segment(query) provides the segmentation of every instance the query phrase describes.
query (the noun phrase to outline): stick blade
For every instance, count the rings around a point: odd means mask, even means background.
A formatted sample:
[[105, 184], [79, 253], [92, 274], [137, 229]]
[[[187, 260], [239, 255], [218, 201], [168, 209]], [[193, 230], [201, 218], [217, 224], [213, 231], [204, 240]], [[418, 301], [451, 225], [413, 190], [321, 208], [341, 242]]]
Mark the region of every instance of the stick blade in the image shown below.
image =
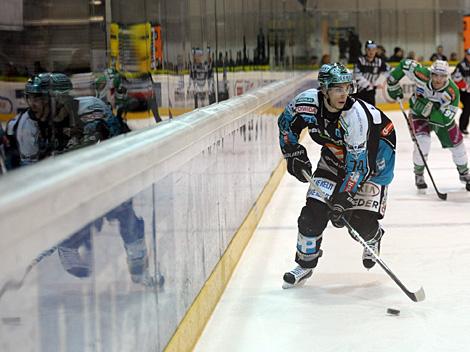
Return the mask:
[[438, 197], [442, 200], [447, 200], [447, 193], [438, 193]]
[[410, 294], [409, 297], [415, 302], [419, 302], [424, 301], [425, 297], [425, 292], [422, 286], [418, 291], [415, 292]]

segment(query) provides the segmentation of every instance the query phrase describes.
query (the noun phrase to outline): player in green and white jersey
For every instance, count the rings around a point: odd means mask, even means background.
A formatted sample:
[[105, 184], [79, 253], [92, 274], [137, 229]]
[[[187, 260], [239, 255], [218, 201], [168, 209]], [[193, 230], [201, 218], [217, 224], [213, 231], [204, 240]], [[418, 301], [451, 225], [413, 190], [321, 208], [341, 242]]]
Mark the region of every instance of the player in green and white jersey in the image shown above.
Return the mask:
[[[409, 101], [410, 105], [409, 117], [416, 135], [417, 141], [426, 158], [430, 150], [431, 141], [430, 132], [435, 132], [443, 148], [451, 150], [453, 160], [458, 170], [460, 181], [466, 184], [466, 189], [470, 192], [470, 178], [467, 153], [463, 140], [463, 136], [455, 121], [455, 116], [458, 110], [459, 97], [459, 89], [449, 77], [449, 67], [447, 61], [436, 60], [429, 69], [412, 60], [406, 58], [391, 72], [387, 80], [388, 87], [387, 91], [392, 99], [403, 99], [403, 92], [399, 82], [405, 75], [416, 84], [414, 91]], [[427, 188], [424, 178], [424, 163], [415, 144], [413, 155], [415, 182], [418, 189]]]

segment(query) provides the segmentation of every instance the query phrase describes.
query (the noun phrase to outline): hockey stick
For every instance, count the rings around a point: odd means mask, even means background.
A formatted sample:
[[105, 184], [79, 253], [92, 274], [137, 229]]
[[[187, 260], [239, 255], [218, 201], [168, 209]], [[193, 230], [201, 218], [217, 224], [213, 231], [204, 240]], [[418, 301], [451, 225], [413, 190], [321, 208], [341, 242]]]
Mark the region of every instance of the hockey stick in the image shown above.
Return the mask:
[[7, 172], [7, 170], [6, 165], [4, 159], [5, 161], [5, 155], [3, 151], [3, 147], [4, 146], [0, 145], [0, 175], [8, 173]]
[[32, 260], [25, 270], [24, 274], [20, 280], [11, 279], [6, 281], [2, 286], [0, 290], [0, 300], [4, 294], [9, 291], [14, 290], [18, 290], [22, 287], [27, 276], [32, 269], [45, 258], [51, 256], [60, 246], [56, 245], [47, 250], [43, 251], [37, 257]]
[[403, 104], [401, 99], [398, 100], [400, 107], [400, 109], [403, 114], [408, 126], [409, 131], [412, 139], [415, 144], [424, 164], [425, 167], [430, 178], [434, 188], [438, 196], [441, 200], [446, 200], [447, 198], [447, 193], [443, 193], [439, 192], [427, 163], [424, 155], [420, 147], [416, 137], [415, 133], [407, 116], [404, 110]]
[[[376, 261], [384, 270], [388, 275], [400, 288], [412, 301], [417, 302], [423, 301], [425, 298], [425, 292], [422, 286], [418, 291], [414, 292], [409, 291], [406, 287], [397, 277], [385, 263], [371, 248], [362, 237], [349, 223], [344, 216], [341, 216], [341, 220], [342, 220], [352, 236], [365, 248], [372, 254]], [[303, 175], [309, 182], [314, 190], [319, 194], [330, 209], [333, 209], [333, 204], [329, 201], [329, 197], [323, 191], [303, 169], [302, 171]]]

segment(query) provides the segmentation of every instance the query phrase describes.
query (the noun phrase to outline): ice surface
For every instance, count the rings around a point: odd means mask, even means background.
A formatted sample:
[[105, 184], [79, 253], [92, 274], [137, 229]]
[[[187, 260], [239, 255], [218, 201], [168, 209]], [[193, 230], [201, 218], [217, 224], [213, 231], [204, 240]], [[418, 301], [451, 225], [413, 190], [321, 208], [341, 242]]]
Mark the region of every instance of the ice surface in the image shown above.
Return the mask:
[[[429, 187], [425, 195], [419, 195], [415, 189], [411, 158], [412, 144], [401, 111], [387, 112], [396, 125], [398, 138], [395, 178], [389, 189], [388, 209], [382, 224], [386, 231], [382, 243], [381, 257], [410, 290], [415, 291], [422, 285], [426, 293], [426, 301], [418, 303], [411, 302], [377, 264], [370, 272], [363, 268], [361, 260], [362, 246], [350, 238], [345, 229], [335, 229], [330, 224], [325, 231], [322, 247], [324, 254], [312, 276], [303, 287], [287, 290], [281, 289], [283, 273], [293, 268], [297, 231], [297, 218], [304, 203], [307, 186], [286, 174], [274, 195], [225, 292], [195, 349], [200, 352], [219, 351], [375, 351], [468, 351], [470, 347], [470, 194], [460, 182], [449, 151], [443, 150], [434, 134], [428, 163], [440, 191], [449, 193], [447, 201], [439, 200], [433, 191], [430, 179], [426, 178]], [[312, 164], [316, 164], [318, 148], [307, 137], [304, 142], [307, 147]], [[401, 310], [399, 317], [385, 314], [388, 306]], [[470, 151], [470, 139], [466, 138], [466, 150]]]

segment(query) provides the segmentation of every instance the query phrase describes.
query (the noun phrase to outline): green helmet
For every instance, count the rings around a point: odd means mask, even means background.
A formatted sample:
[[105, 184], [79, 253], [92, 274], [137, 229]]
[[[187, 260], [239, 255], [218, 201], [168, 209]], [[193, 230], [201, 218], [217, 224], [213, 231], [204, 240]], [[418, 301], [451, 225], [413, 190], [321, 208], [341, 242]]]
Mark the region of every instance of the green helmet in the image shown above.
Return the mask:
[[71, 81], [69, 77], [64, 74], [60, 73], [51, 73], [50, 76], [50, 92], [55, 95], [64, 95], [70, 93], [70, 92], [73, 88], [72, 82]]
[[48, 73], [41, 73], [29, 78], [25, 86], [25, 94], [30, 95], [30, 94], [39, 95], [45, 95], [49, 94], [49, 90], [50, 74]]
[[25, 86], [25, 94], [44, 95], [57, 95], [68, 94], [73, 88], [71, 80], [64, 74], [60, 73], [41, 73], [29, 78]]
[[332, 85], [343, 83], [352, 83], [352, 75], [348, 69], [344, 65], [340, 63], [334, 63], [332, 64], [325, 64], [321, 66], [318, 76], [318, 79], [320, 83], [320, 87], [328, 89]]

